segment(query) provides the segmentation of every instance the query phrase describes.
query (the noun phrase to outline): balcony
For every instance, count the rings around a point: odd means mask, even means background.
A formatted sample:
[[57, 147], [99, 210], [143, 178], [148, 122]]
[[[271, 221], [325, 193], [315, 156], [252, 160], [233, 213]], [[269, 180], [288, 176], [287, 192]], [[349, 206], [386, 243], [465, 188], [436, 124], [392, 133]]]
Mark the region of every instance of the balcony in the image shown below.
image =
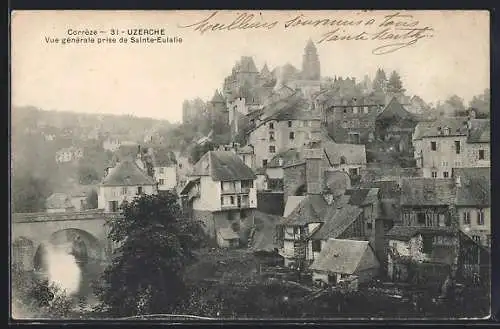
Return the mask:
[[250, 192], [250, 188], [249, 187], [246, 187], [242, 188], [226, 188], [223, 190], [221, 192], [222, 195], [239, 194], [247, 194]]

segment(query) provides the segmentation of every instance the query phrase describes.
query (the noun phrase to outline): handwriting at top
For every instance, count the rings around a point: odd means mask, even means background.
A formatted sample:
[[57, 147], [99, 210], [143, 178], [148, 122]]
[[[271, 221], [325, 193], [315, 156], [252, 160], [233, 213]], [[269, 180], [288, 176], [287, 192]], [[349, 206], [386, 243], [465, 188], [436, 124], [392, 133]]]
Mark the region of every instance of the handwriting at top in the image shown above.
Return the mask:
[[[433, 28], [428, 26], [422, 27], [419, 21], [414, 19], [413, 15], [396, 12], [385, 16], [377, 22], [375, 18], [339, 19], [324, 18], [316, 19], [309, 19], [305, 15], [300, 14], [282, 23], [285, 30], [290, 30], [302, 27], [333, 27], [334, 29], [322, 35], [318, 43], [337, 41], [373, 41], [385, 43], [372, 50], [373, 54], [378, 55], [387, 54], [416, 44], [420, 39], [432, 37]], [[200, 21], [186, 25], [178, 25], [179, 28], [193, 29], [203, 35], [208, 32], [256, 29], [263, 30], [270, 30], [280, 26], [280, 22], [276, 20], [265, 21], [262, 14], [257, 15], [249, 13], [242, 13], [229, 23], [221, 23], [215, 21], [219, 12], [215, 11]]]
[[227, 24], [222, 23], [212, 22], [213, 18], [218, 14], [218, 12], [214, 12], [203, 20], [187, 25], [178, 25], [179, 28], [192, 28], [196, 31], [199, 31], [202, 35], [206, 32], [213, 31], [229, 31], [236, 30], [257, 29], [261, 29], [270, 30], [278, 25], [278, 21], [274, 21], [268, 22], [262, 20], [262, 15], [260, 15], [261, 21], [255, 21], [256, 15], [247, 13], [243, 13], [237, 16], [231, 23]]

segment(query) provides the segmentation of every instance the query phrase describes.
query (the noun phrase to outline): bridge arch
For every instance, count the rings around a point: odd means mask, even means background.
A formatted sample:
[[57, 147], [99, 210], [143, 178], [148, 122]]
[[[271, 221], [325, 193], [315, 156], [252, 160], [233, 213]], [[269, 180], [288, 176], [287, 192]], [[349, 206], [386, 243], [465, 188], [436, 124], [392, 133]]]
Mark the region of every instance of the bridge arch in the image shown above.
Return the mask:
[[[48, 240], [40, 244], [34, 254], [33, 263], [34, 271], [44, 276], [51, 275], [49, 268], [55, 265], [48, 262], [74, 262], [76, 263], [68, 263], [68, 266], [77, 266], [77, 273], [68, 271], [68, 275], [76, 275], [79, 277], [74, 279], [79, 281], [78, 294], [87, 295], [91, 292], [91, 282], [97, 279], [104, 269], [103, 261], [105, 260], [105, 249], [101, 242], [93, 235], [85, 230], [73, 228], [69, 228], [59, 230], [51, 234]], [[64, 272], [64, 264], [60, 263], [56, 265], [61, 268]], [[56, 255], [65, 255], [65, 257], [59, 257]], [[74, 256], [68, 259], [67, 255]]]

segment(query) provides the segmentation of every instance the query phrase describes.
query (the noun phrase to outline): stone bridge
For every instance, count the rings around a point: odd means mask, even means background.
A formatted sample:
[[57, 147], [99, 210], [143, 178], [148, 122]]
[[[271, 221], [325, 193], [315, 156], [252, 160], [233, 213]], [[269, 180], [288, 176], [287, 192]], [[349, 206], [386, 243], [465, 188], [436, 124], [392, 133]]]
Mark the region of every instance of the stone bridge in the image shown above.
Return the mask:
[[106, 263], [110, 260], [113, 247], [111, 241], [108, 241], [107, 236], [109, 229], [105, 224], [107, 220], [111, 220], [120, 217], [120, 213], [107, 213], [100, 210], [91, 210], [93, 211], [50, 213], [24, 213], [12, 214], [11, 227], [11, 263], [21, 267], [25, 271], [44, 271], [44, 266], [47, 246], [66, 246], [73, 247], [76, 240], [85, 251], [86, 273], [93, 273], [92, 277], [103, 269]]

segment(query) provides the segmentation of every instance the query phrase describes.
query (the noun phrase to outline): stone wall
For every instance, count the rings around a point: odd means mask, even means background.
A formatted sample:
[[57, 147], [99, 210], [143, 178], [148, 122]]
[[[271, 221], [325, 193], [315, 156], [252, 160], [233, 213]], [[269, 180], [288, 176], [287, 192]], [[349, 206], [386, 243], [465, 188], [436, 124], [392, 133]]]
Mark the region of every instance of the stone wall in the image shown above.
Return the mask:
[[293, 196], [296, 192], [301, 186], [306, 184], [306, 169], [305, 162], [300, 163], [296, 164], [290, 166], [284, 167], [284, 199], [285, 203], [289, 196]]

